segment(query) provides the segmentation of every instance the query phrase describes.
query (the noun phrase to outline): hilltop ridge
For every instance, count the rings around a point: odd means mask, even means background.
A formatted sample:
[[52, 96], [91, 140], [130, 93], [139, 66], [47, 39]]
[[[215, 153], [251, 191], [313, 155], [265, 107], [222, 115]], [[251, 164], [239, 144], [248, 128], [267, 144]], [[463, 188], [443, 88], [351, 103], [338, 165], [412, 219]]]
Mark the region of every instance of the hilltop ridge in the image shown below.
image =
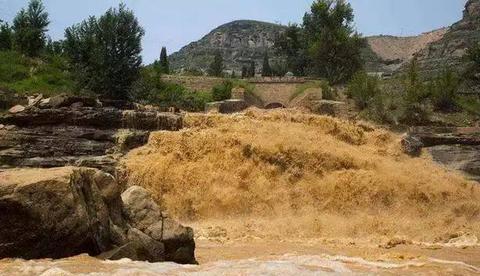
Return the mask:
[[[265, 51], [271, 50], [276, 36], [282, 32], [286, 27], [278, 24], [251, 20], [237, 20], [222, 25], [214, 29], [198, 41], [189, 44], [170, 56], [170, 61], [172, 69], [176, 70], [187, 69], [196, 69], [205, 70], [211, 62], [216, 51], [221, 51], [224, 59], [224, 64], [227, 69], [233, 70], [240, 72], [243, 65], [247, 65], [250, 61], [254, 60], [258, 68], [260, 67]], [[273, 51], [270, 53], [273, 57]]]

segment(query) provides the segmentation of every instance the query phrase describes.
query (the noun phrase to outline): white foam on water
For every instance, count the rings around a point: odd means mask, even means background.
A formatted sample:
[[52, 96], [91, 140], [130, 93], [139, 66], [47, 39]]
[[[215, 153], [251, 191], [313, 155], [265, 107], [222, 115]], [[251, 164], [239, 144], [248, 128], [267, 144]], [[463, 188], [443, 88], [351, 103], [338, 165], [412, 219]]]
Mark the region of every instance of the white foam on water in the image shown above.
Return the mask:
[[[480, 268], [472, 265], [470, 265], [460, 261], [451, 261], [433, 258], [429, 258], [429, 261], [436, 263], [450, 265], [465, 267], [467, 269], [474, 272], [480, 273]], [[480, 256], [479, 257], [480, 259]]]
[[[284, 275], [289, 276], [308, 275], [342, 275], [375, 274], [383, 272], [400, 272], [404, 273], [410, 269], [420, 268], [425, 269], [441, 269], [447, 267], [457, 271], [468, 271], [476, 273], [480, 272], [480, 268], [461, 262], [430, 258], [423, 261], [405, 261], [401, 262], [371, 261], [358, 257], [351, 257], [335, 255], [297, 256], [291, 254], [263, 259], [259, 258], [227, 261], [220, 261], [198, 265], [181, 265], [173, 263], [153, 263], [133, 261], [126, 259], [115, 261], [104, 261], [92, 259], [88, 261], [73, 259], [67, 261], [63, 260], [14, 261], [9, 270], [10, 274], [0, 272], [0, 275], [13, 275], [28, 276], [32, 275], [51, 276], [108, 276], [112, 275], [116, 276], [183, 275], [194, 275], [198, 276], [209, 275]], [[426, 265], [435, 265], [431, 267]]]

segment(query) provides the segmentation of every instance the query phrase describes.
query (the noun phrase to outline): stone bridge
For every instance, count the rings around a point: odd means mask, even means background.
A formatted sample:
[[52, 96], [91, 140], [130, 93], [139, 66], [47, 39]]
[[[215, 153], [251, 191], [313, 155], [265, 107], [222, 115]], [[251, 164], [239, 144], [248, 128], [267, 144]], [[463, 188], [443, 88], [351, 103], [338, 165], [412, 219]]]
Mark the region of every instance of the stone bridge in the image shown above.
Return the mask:
[[276, 81], [272, 82], [258, 82], [252, 81], [249, 83], [255, 84], [256, 89], [255, 90], [256, 94], [263, 102], [263, 107], [267, 109], [282, 108], [289, 107], [290, 102], [295, 95], [299, 85], [306, 81], [299, 81], [291, 82], [287, 81], [283, 82]]

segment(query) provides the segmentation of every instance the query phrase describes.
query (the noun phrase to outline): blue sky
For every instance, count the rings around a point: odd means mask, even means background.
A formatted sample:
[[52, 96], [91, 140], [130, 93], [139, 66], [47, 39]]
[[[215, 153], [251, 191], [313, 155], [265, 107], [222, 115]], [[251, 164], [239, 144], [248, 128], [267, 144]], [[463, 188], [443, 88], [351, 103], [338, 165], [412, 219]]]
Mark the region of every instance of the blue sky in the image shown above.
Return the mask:
[[[162, 0], [124, 0], [128, 7], [134, 10], [146, 32], [143, 43], [144, 53], [144, 61], [148, 63], [154, 60], [159, 54], [161, 46], [166, 46], [169, 52], [177, 51], [183, 46], [202, 37], [217, 26], [236, 19], [252, 19], [285, 24], [292, 22], [301, 22], [302, 16], [309, 8], [313, 0]], [[460, 19], [466, 0], [349, 0], [355, 11], [355, 23], [358, 31], [366, 35], [386, 34], [407, 36], [417, 34], [450, 25]], [[61, 39], [65, 28], [84, 19], [90, 15], [100, 15], [111, 6], [117, 6], [120, 0], [44, 0], [52, 22], [48, 35], [55, 39]], [[28, 0], [0, 0], [0, 19], [11, 21], [18, 10], [28, 2]]]

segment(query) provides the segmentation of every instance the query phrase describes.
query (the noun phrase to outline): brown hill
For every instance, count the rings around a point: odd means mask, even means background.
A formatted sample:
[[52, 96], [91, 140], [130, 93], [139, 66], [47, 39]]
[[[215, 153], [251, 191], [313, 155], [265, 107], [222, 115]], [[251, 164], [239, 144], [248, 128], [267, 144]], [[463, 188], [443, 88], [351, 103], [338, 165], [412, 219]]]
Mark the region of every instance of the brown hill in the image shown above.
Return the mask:
[[367, 37], [367, 41], [370, 48], [376, 55], [379, 58], [378, 71], [394, 71], [400, 67], [404, 63], [413, 58], [414, 54], [426, 48], [429, 44], [437, 41], [443, 38], [443, 37], [448, 30], [448, 28], [444, 28], [414, 36], [404, 37], [388, 36], [384, 35]]

